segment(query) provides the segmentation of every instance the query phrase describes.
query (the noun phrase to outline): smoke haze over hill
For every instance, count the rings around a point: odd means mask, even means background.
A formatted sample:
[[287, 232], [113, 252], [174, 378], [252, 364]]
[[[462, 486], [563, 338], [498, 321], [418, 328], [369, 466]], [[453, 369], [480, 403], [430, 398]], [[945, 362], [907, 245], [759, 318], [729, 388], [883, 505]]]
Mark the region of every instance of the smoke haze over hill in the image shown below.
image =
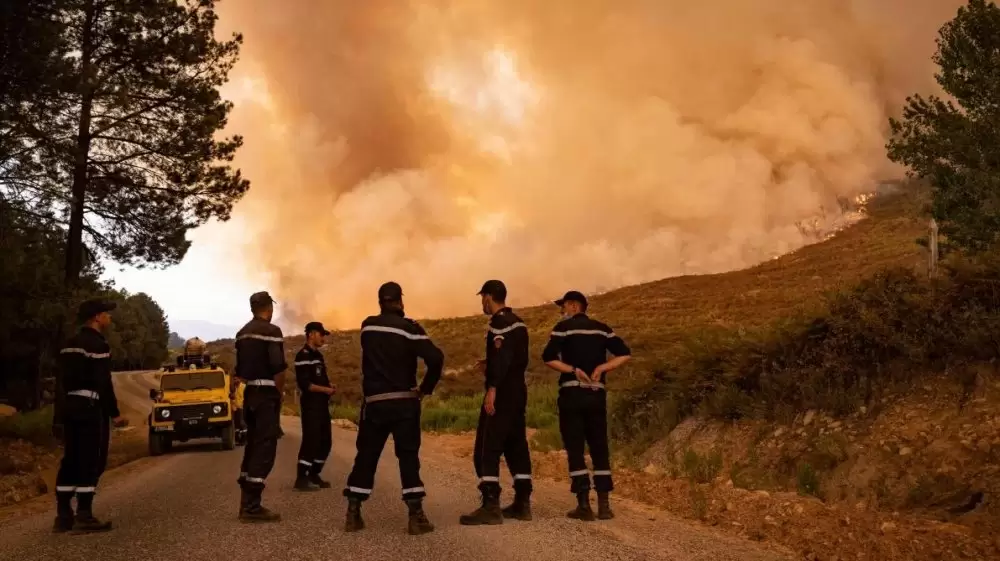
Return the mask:
[[237, 212], [253, 234], [243, 251], [251, 273], [264, 273], [288, 320], [320, 319], [336, 326], [352, 327], [374, 308], [376, 286], [389, 279], [403, 284], [409, 314], [421, 317], [476, 313], [476, 291], [486, 277], [506, 280], [515, 306], [554, 298], [569, 288], [592, 291], [682, 274], [719, 272], [747, 266], [807, 244], [841, 218], [840, 202], [872, 190], [877, 180], [901, 175], [885, 160], [886, 120], [910, 93], [933, 88], [931, 56], [938, 27], [955, 13], [960, 0], [804, 0], [626, 1], [431, 0], [423, 1], [228, 0], [220, 5], [223, 27], [244, 31], [247, 41], [233, 86], [248, 95], [238, 99], [231, 126], [248, 138], [239, 163], [255, 184]]

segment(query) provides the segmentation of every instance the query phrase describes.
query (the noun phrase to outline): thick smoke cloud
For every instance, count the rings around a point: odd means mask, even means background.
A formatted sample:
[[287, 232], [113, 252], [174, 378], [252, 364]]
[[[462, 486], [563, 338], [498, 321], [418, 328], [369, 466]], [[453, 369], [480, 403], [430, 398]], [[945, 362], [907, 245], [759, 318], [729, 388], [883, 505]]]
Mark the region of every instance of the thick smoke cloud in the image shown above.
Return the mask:
[[677, 0], [427, 0], [421, 3], [392, 0], [229, 0], [221, 5], [222, 24], [246, 33], [246, 46], [234, 85], [256, 80], [258, 102], [239, 100], [231, 124], [248, 138], [240, 163], [255, 185], [236, 212], [253, 235], [242, 252], [252, 271], [265, 274], [288, 319], [316, 318], [347, 328], [372, 311], [376, 286], [389, 279], [403, 284], [409, 315], [421, 317], [475, 313], [479, 305], [474, 293], [486, 277], [506, 280], [515, 305], [537, 304], [571, 288], [593, 291], [683, 274], [719, 272], [748, 266], [815, 241], [842, 218], [841, 202], [873, 189], [874, 182], [900, 174], [885, 159], [887, 119], [911, 92], [933, 88], [931, 57], [937, 28], [955, 12], [960, 0], [712, 0], [688, 3]]

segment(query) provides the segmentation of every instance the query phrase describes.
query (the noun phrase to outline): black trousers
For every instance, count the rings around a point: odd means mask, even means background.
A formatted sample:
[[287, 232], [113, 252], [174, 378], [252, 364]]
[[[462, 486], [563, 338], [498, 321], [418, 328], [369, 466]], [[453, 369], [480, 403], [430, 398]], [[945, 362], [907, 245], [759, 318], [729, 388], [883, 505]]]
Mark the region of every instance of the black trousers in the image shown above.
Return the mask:
[[329, 400], [324, 397], [320, 400], [311, 396], [300, 401], [300, 417], [302, 425], [302, 438], [298, 458], [301, 473], [317, 475], [321, 473], [332, 447], [332, 438], [331, 417], [329, 409]]
[[[61, 496], [64, 503], [68, 502], [66, 498], [75, 494], [82, 502], [86, 496], [88, 506], [107, 464], [110, 424], [104, 411], [97, 400], [76, 396], [68, 396], [65, 403], [64, 424], [64, 452], [56, 480], [56, 489], [57, 497]], [[82, 504], [80, 510], [86, 510]]]
[[558, 401], [560, 431], [567, 455], [571, 480], [571, 491], [575, 493], [588, 492], [591, 488], [590, 474], [585, 461], [585, 443], [589, 448], [593, 468], [594, 486], [598, 492], [608, 492], [613, 490], [607, 429], [607, 393], [603, 390], [594, 390], [573, 387], [561, 389]]
[[517, 494], [531, 494], [532, 488], [530, 452], [526, 434], [526, 400], [513, 400], [505, 403], [498, 395], [495, 405], [495, 413], [490, 417], [482, 407], [477, 428], [473, 460], [481, 492], [485, 495], [499, 496], [501, 489], [499, 480], [500, 460], [503, 455], [514, 482], [514, 489]]
[[275, 460], [280, 419], [280, 396], [276, 388], [268, 386], [247, 386], [244, 395], [244, 420], [247, 426], [247, 442], [241, 467], [240, 482], [242, 488], [258, 499], [265, 486], [265, 482], [273, 467]]
[[369, 498], [373, 490], [378, 462], [388, 437], [392, 435], [401, 478], [403, 500], [422, 498], [426, 493], [420, 474], [419, 450], [421, 438], [420, 415], [420, 401], [416, 399], [400, 399], [363, 404], [356, 443], [357, 454], [343, 495], [364, 501]]

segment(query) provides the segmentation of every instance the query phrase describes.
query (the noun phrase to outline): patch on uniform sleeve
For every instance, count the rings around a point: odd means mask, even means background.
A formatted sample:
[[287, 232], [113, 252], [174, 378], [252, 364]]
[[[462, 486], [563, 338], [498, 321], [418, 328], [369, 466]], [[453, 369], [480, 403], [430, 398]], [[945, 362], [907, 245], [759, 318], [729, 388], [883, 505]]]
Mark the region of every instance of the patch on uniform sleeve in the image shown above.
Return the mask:
[[494, 345], [496, 349], [500, 349], [502, 345], [504, 337], [499, 335], [494, 337]]

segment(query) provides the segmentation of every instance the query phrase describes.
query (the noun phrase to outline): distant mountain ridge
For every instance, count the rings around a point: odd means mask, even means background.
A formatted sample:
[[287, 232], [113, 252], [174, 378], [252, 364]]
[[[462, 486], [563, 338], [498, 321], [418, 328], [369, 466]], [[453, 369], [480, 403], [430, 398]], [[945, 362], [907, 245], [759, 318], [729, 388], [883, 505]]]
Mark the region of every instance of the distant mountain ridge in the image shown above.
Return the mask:
[[170, 330], [177, 333], [182, 338], [186, 340], [193, 337], [197, 337], [206, 342], [222, 339], [233, 339], [240, 326], [223, 325], [201, 320], [168, 320]]

